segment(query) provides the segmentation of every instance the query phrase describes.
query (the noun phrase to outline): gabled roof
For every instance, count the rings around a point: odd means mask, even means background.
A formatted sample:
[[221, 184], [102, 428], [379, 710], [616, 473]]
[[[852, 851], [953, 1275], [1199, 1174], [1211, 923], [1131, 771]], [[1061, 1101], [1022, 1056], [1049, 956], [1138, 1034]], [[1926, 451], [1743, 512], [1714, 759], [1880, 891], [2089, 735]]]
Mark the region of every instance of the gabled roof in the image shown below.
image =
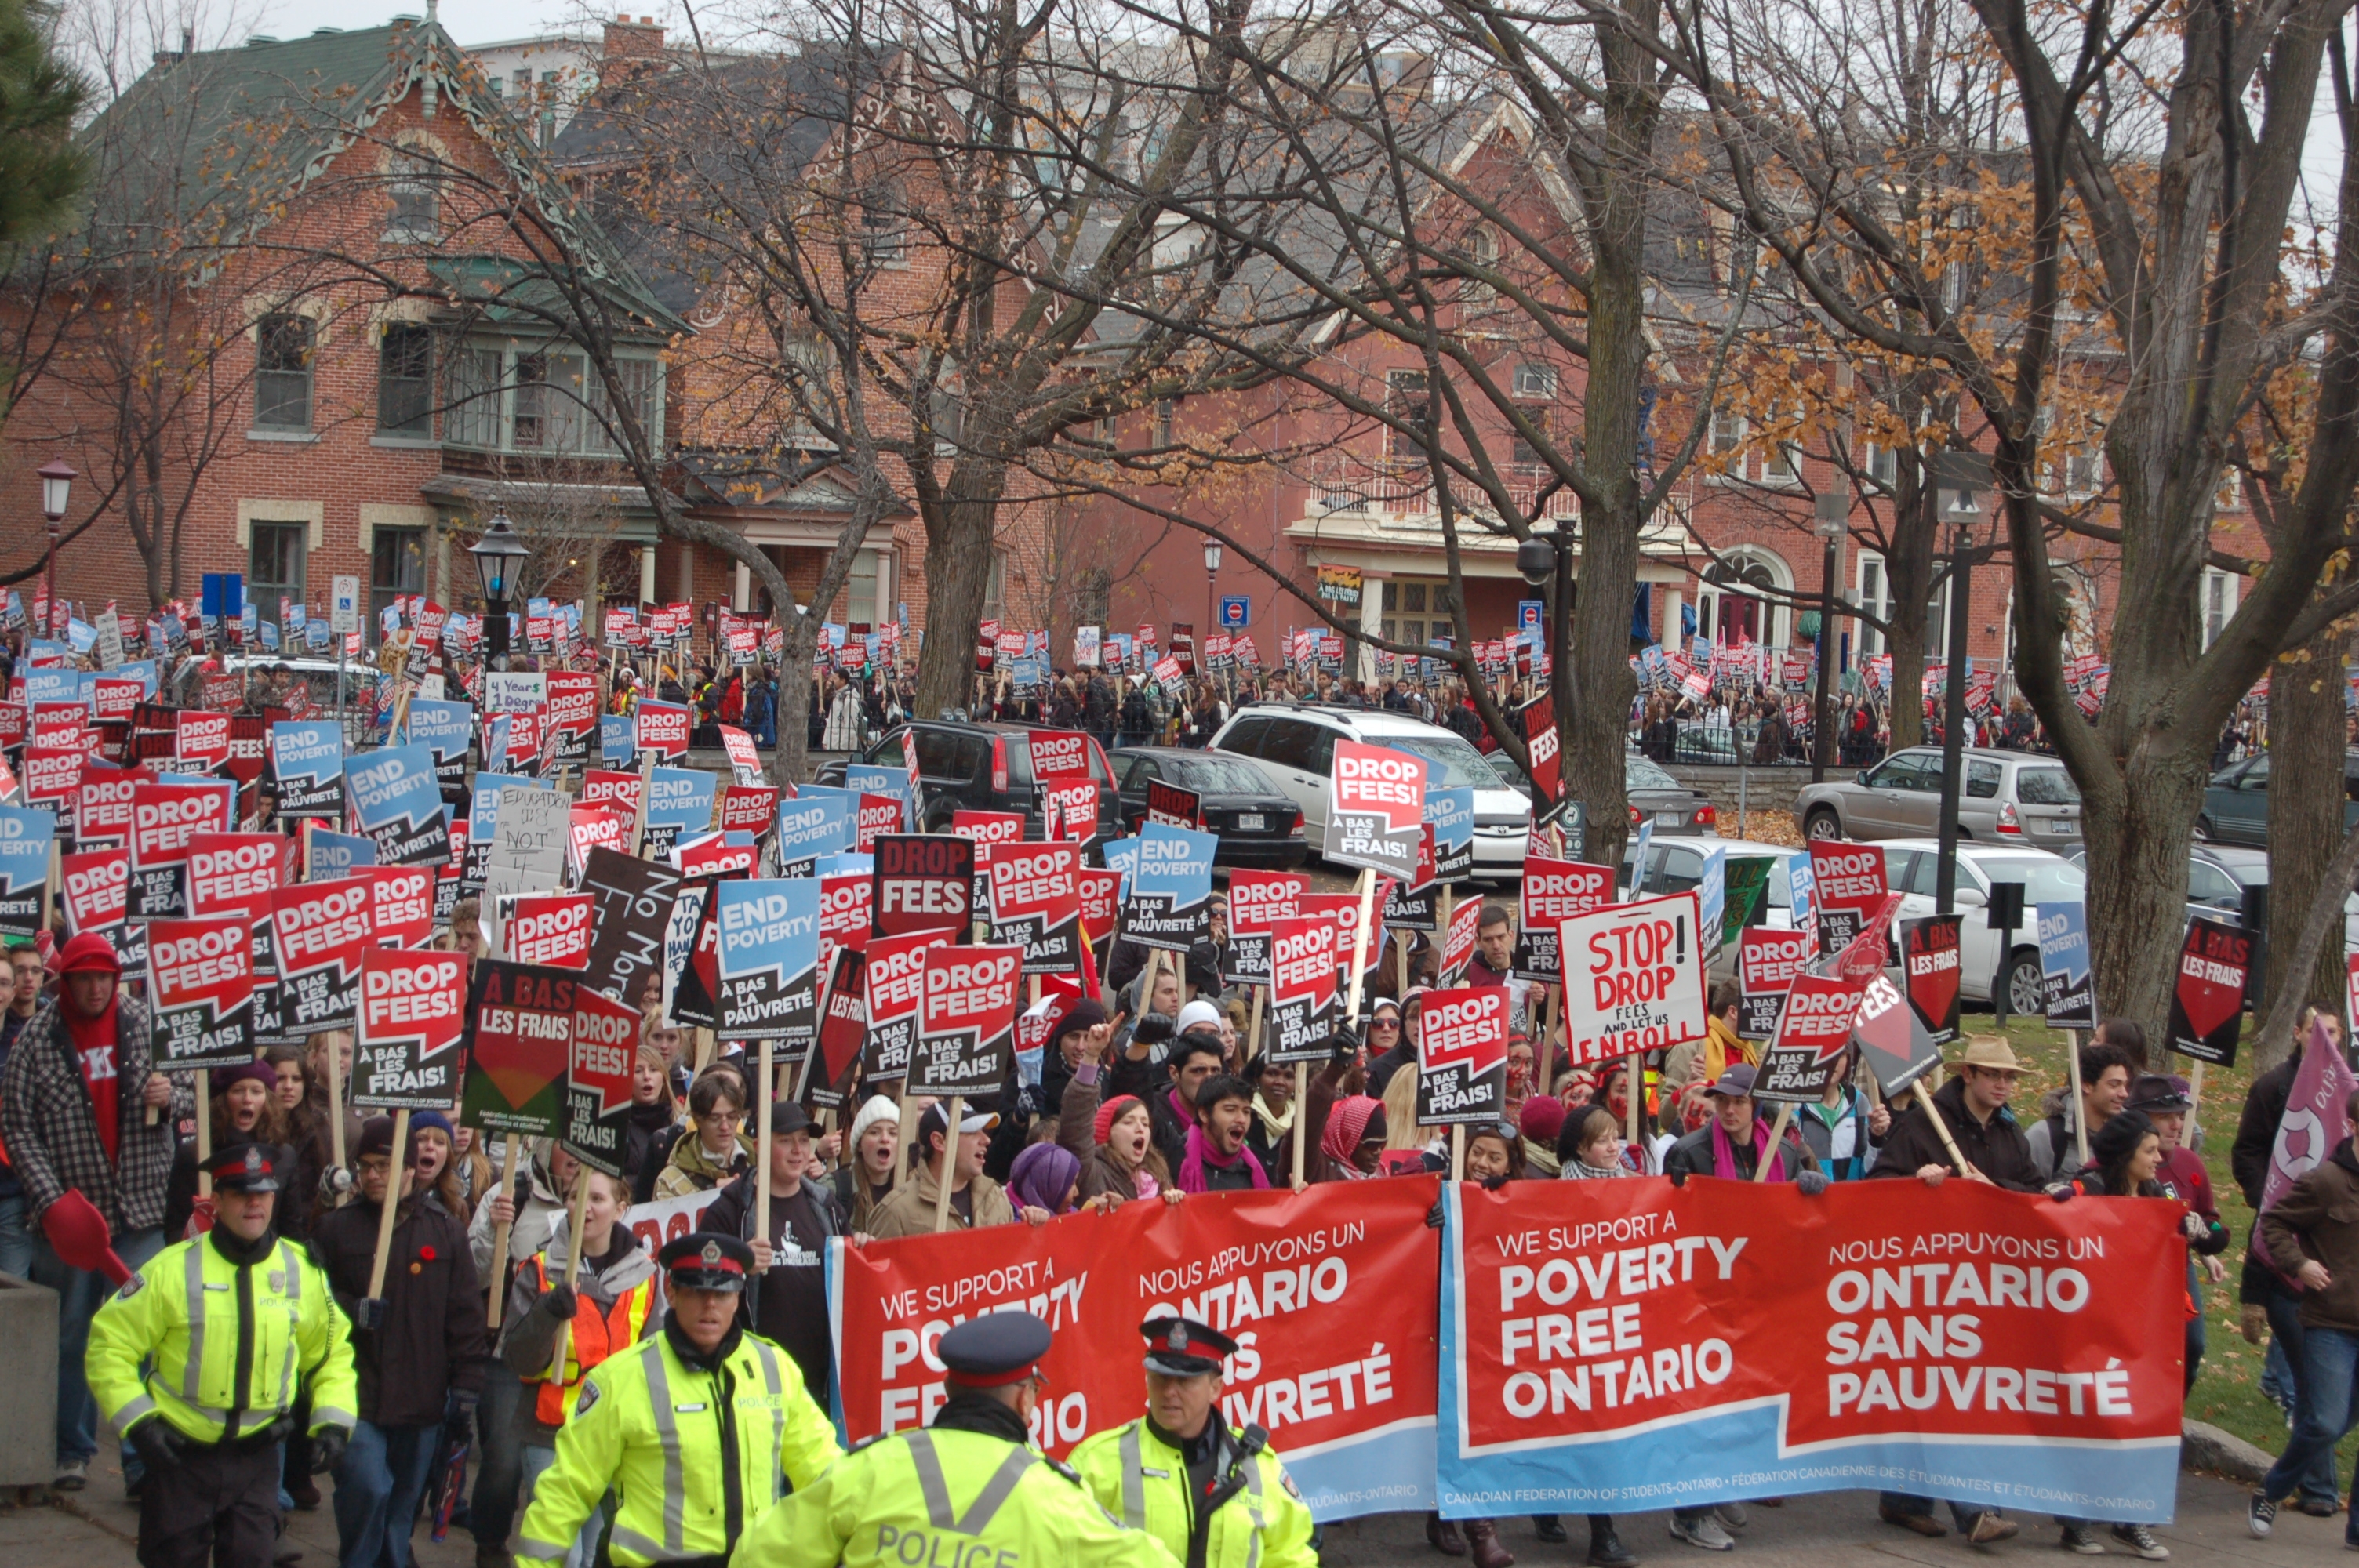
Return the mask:
[[403, 22], [347, 32], [323, 28], [304, 38], [196, 53], [158, 63], [94, 119], [79, 138], [97, 166], [83, 222], [97, 256], [233, 246], [250, 239], [392, 109], [422, 84], [428, 113], [455, 112], [492, 151], [504, 170], [534, 202], [538, 217], [614, 302], [669, 331], [687, 331], [687, 325], [658, 301], [486, 84], [481, 71], [436, 22]]

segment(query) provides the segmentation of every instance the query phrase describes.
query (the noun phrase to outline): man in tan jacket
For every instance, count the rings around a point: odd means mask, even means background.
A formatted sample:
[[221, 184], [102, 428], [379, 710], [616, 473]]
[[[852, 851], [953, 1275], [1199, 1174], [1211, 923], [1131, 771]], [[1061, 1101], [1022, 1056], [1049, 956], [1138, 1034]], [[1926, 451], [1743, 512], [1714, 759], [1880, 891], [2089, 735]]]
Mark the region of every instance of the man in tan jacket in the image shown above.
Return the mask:
[[[945, 1162], [951, 1187], [946, 1226], [952, 1229], [1014, 1223], [1019, 1216], [1003, 1187], [981, 1173], [996, 1115], [987, 1110], [965, 1110], [954, 1139], [949, 1132], [945, 1105], [938, 1103], [926, 1110], [918, 1124], [918, 1141], [926, 1156], [913, 1177], [875, 1209], [868, 1229], [877, 1239], [934, 1233]], [[1045, 1210], [1027, 1207], [1020, 1212], [1027, 1222], [1040, 1225], [1052, 1217]]]

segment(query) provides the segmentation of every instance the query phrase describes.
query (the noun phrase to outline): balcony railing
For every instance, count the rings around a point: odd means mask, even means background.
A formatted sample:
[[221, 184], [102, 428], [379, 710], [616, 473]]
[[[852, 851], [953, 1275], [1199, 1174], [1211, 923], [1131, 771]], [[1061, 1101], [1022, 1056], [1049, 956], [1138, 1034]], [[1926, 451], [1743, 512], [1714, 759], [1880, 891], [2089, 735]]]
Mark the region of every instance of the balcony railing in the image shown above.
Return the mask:
[[[1371, 516], [1381, 525], [1438, 531], [1440, 515], [1430, 472], [1423, 463], [1391, 460], [1375, 462], [1346, 458], [1332, 463], [1314, 477], [1314, 498], [1326, 512], [1358, 512]], [[1540, 502], [1551, 477], [1536, 466], [1516, 465], [1506, 474], [1507, 497], [1520, 517], [1555, 523], [1579, 520], [1579, 499], [1571, 490], [1560, 487]], [[1452, 497], [1459, 510], [1471, 519], [1490, 519], [1495, 513], [1489, 496], [1470, 483], [1452, 481]]]

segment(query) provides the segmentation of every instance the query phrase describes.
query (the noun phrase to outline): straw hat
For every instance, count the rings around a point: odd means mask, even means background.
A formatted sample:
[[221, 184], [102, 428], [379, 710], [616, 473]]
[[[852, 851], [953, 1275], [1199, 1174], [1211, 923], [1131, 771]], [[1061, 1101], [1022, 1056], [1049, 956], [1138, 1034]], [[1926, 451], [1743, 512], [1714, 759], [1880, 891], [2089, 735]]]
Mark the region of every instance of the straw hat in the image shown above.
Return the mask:
[[1968, 1036], [1966, 1049], [1955, 1065], [1959, 1067], [1972, 1067], [1993, 1072], [2020, 1073], [2026, 1070], [2005, 1039], [1995, 1035], [1977, 1034]]

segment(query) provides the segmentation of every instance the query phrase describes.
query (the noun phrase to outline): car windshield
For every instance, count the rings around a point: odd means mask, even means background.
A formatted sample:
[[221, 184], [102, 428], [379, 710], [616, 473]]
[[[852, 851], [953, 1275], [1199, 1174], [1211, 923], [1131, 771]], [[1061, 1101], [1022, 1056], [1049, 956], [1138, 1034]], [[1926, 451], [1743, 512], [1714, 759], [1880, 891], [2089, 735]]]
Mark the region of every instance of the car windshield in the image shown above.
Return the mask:
[[1625, 790], [1660, 790], [1676, 791], [1683, 788], [1675, 778], [1653, 761], [1639, 755], [1625, 753]]
[[2246, 886], [2267, 886], [2270, 881], [2268, 862], [2266, 858], [2256, 857], [2249, 860], [2223, 859], [2214, 861], [2240, 884]]
[[1453, 734], [1445, 732], [1431, 734], [1403, 734], [1373, 736], [1369, 743], [1406, 752], [1426, 760], [1430, 765], [1429, 787], [1468, 787], [1487, 791], [1500, 788], [1499, 775], [1487, 764], [1483, 754], [1464, 740]]
[[2053, 806], [2080, 804], [2082, 798], [2069, 773], [2061, 767], [2030, 767], [2020, 769], [2016, 776], [2018, 799], [2024, 804]]
[[2026, 904], [2079, 902], [2085, 896], [2086, 878], [2082, 868], [2061, 860], [2013, 858], [1978, 858], [1972, 863], [1986, 881], [2021, 881], [2025, 886]]
[[1165, 757], [1158, 759], [1160, 770], [1166, 778], [1181, 787], [1201, 793], [1274, 795], [1278, 792], [1266, 774], [1247, 762], [1207, 755], [1182, 759]]

